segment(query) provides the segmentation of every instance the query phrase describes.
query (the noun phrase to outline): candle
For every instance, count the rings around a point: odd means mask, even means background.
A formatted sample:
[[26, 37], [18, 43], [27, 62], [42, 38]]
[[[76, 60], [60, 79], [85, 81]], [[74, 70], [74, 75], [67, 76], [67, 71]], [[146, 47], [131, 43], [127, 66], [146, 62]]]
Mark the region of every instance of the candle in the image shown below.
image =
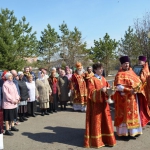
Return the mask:
[[114, 81], [112, 84], [112, 89], [114, 89]]

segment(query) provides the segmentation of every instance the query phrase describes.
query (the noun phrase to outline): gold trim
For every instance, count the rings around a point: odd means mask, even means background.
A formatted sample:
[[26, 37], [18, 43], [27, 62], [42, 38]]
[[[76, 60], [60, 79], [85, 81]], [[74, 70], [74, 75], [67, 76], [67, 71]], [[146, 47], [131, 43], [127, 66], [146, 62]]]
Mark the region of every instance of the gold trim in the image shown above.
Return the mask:
[[115, 126], [118, 128], [122, 128], [127, 127], [125, 128], [130, 129], [141, 128], [139, 127], [143, 128], [139, 125], [135, 126], [125, 126], [121, 127], [119, 126]]
[[81, 95], [79, 96], [85, 97], [88, 95], [86, 94], [85, 95]]
[[[140, 125], [136, 125], [138, 126], [130, 126], [132, 127], [128, 126], [127, 125], [127, 129], [131, 129], [140, 128]], [[142, 128], [142, 127], [141, 126], [141, 128]]]
[[101, 134], [97, 136], [88, 136], [84, 135], [85, 138], [99, 138], [103, 136], [114, 136], [114, 133], [110, 134]]

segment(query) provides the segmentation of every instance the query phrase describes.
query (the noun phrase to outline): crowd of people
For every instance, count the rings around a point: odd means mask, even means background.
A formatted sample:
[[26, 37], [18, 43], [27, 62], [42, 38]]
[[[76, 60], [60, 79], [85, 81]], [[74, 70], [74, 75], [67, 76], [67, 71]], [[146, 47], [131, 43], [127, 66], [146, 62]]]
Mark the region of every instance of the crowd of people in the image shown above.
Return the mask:
[[[13, 131], [19, 131], [15, 126], [22, 122], [27, 121], [29, 116], [36, 117], [37, 106], [37, 102], [39, 103], [39, 107], [41, 112], [41, 116], [57, 113], [59, 104], [61, 111], [66, 110], [69, 101], [73, 110], [76, 111], [86, 112], [86, 126], [84, 140], [84, 147], [93, 147], [98, 148], [106, 145], [113, 146], [116, 144], [109, 105], [106, 101], [108, 97], [107, 89], [112, 88], [106, 80], [104, 76], [104, 72], [102, 64], [96, 63], [88, 67], [85, 72], [81, 63], [77, 62], [75, 66], [77, 68], [74, 72], [67, 65], [64, 70], [61, 68], [51, 68], [50, 75], [47, 75], [47, 70], [43, 68], [39, 69], [38, 76], [32, 71], [32, 67], [25, 67], [23, 72], [14, 70], [8, 71], [4, 71], [0, 83], [0, 132], [3, 133], [3, 124], [5, 121], [5, 135], [13, 135]], [[120, 58], [121, 67], [116, 76], [113, 85], [116, 92], [110, 97], [114, 100], [115, 108], [115, 113], [114, 126], [116, 126], [117, 136], [134, 137], [141, 135], [142, 133], [142, 127], [146, 126], [150, 119], [150, 96], [149, 92], [150, 88], [150, 75], [148, 66], [145, 56], [139, 56], [139, 64], [143, 67], [138, 77], [130, 66], [130, 60], [128, 56], [124, 56]]]
[[[28, 120], [29, 116], [36, 117], [37, 107], [37, 101], [41, 112], [41, 116], [50, 115], [48, 114], [57, 113], [59, 104], [60, 106], [60, 110], [67, 110], [66, 105], [67, 107], [69, 100], [72, 107], [73, 105], [74, 110], [78, 110], [85, 111], [86, 107], [86, 98], [87, 94], [86, 85], [83, 75], [83, 68], [80, 62], [76, 64], [77, 69], [76, 72], [72, 73], [72, 69], [70, 69], [67, 65], [64, 71], [61, 67], [57, 68], [53, 67], [51, 70], [50, 75], [47, 74], [47, 70], [44, 68], [40, 68], [37, 77], [32, 70], [32, 67], [24, 67], [24, 71], [20, 71], [12, 70], [3, 72], [2, 77], [0, 81], [0, 108], [1, 106], [0, 113], [1, 117], [0, 118], [0, 132], [3, 133], [3, 123], [5, 123], [5, 135], [11, 135], [15, 134], [11, 131], [20, 131], [14, 126]], [[75, 96], [75, 101], [74, 99]]]

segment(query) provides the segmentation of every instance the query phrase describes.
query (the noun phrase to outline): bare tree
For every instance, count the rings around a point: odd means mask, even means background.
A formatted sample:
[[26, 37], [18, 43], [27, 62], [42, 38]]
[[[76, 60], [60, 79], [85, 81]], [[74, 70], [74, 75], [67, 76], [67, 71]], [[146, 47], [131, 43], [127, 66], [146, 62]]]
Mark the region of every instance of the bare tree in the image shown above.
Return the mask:
[[142, 17], [144, 18], [137, 18], [134, 22], [134, 24], [136, 31], [137, 36], [139, 44], [142, 54], [146, 56], [148, 60], [148, 61], [150, 65], [150, 39], [148, 39], [148, 32], [150, 32], [150, 12], [148, 12]]

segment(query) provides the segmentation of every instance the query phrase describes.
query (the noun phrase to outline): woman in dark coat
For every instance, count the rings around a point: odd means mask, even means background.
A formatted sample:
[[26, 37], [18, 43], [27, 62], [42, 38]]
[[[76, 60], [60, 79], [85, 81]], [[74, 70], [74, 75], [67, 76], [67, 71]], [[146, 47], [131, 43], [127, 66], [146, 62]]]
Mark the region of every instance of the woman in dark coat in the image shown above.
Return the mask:
[[54, 76], [56, 76], [56, 72], [54, 71], [52, 71], [50, 76], [48, 80], [51, 88], [52, 90], [52, 95], [50, 97], [50, 103], [49, 101], [50, 105], [50, 110], [49, 108], [50, 112], [50, 113], [57, 112], [58, 106], [58, 89], [57, 78]]
[[20, 98], [21, 96], [19, 107], [18, 113], [19, 115], [19, 120], [20, 122], [24, 122], [25, 121], [29, 119], [25, 118], [25, 114], [27, 113], [27, 102], [29, 99], [28, 89], [26, 85], [25, 81], [22, 80], [24, 75], [23, 76], [23, 72], [19, 71], [21, 72], [18, 72], [19, 79], [18, 84], [20, 92]]
[[[61, 108], [61, 110], [66, 110], [66, 105], [69, 99], [68, 95], [69, 91], [69, 81], [67, 77], [65, 75], [65, 71], [63, 70], [61, 70], [61, 73], [58, 79], [58, 92]], [[64, 108], [63, 106], [64, 104]]]

